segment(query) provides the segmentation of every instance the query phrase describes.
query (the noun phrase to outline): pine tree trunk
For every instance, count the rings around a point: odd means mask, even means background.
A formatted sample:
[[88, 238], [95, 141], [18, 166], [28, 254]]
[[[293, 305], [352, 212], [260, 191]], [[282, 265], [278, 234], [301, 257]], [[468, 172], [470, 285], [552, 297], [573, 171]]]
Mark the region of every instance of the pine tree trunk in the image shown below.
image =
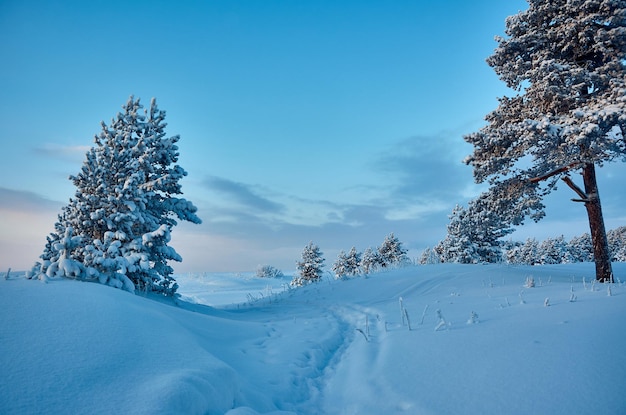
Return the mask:
[[583, 178], [586, 196], [588, 200], [585, 204], [588, 216], [594, 253], [596, 272], [596, 280], [603, 282], [613, 282], [613, 275], [609, 249], [598, 190], [594, 163], [588, 163], [583, 168]]

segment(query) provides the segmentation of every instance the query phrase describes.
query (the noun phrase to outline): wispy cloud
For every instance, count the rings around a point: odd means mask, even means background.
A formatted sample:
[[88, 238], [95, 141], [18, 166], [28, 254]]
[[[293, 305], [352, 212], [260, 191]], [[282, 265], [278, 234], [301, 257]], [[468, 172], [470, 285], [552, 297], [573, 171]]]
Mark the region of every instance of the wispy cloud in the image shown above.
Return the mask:
[[219, 192], [232, 201], [253, 211], [268, 213], [280, 213], [286, 208], [281, 204], [273, 201], [268, 198], [261, 195], [254, 190], [254, 186], [215, 176], [211, 176], [205, 180], [204, 184], [208, 189]]
[[453, 132], [442, 132], [431, 136], [415, 136], [399, 141], [372, 163], [373, 168], [385, 176], [389, 184], [388, 198], [394, 201], [393, 205], [388, 206], [387, 218], [391, 220], [398, 219], [419, 219], [438, 212], [450, 212], [454, 205], [465, 203], [468, 197], [478, 193], [478, 187], [473, 181], [471, 168], [462, 163], [465, 147], [458, 145], [463, 142], [461, 135]]
[[59, 210], [61, 206], [60, 203], [47, 199], [33, 192], [18, 190], [0, 187], [0, 210], [40, 212], [44, 211]]
[[77, 145], [73, 146], [62, 145], [53, 143], [45, 143], [45, 144], [38, 146], [33, 149], [35, 153], [47, 157], [64, 160], [79, 160], [83, 159], [86, 153], [90, 148], [90, 146]]

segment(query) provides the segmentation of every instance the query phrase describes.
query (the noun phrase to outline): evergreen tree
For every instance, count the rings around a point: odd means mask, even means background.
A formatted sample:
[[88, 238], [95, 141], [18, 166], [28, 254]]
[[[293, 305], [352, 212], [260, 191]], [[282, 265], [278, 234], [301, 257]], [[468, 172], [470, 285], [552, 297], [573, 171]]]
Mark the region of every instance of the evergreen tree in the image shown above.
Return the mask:
[[337, 260], [333, 263], [332, 270], [335, 274], [336, 278], [342, 278], [348, 275], [347, 266], [347, 255], [344, 250], [341, 250], [338, 255]]
[[542, 264], [550, 264], [569, 263], [574, 262], [570, 255], [567, 243], [562, 235], [556, 238], [546, 238], [539, 246], [537, 254], [538, 256], [538, 262]]
[[515, 241], [509, 240], [503, 243], [502, 248], [505, 259], [508, 264], [521, 264], [521, 251], [522, 243]]
[[568, 250], [573, 262], [592, 262], [594, 258], [593, 255], [593, 249], [591, 237], [589, 233], [583, 233], [585, 234], [572, 238], [568, 243]]
[[449, 217], [450, 221], [447, 226], [447, 233], [445, 238], [434, 248], [441, 258], [443, 262], [450, 263], [459, 263], [466, 264], [477, 263], [479, 260], [477, 253], [477, 247], [472, 241], [470, 236], [469, 219], [467, 210], [462, 206], [456, 205]]
[[336, 278], [342, 278], [347, 277], [354, 276], [359, 274], [359, 266], [361, 259], [361, 254], [357, 252], [356, 248], [353, 246], [347, 255], [342, 249], [338, 255], [337, 259], [333, 265], [332, 269], [336, 276]]
[[[154, 98], [148, 111], [142, 111], [143, 106], [132, 95], [108, 127], [103, 121], [100, 134], [95, 137], [95, 145], [87, 152], [85, 161], [79, 174], [69, 177], [77, 188], [75, 195], [63, 209], [41, 257], [42, 262], [36, 264], [32, 271], [32, 276], [51, 275], [87, 279], [96, 279], [103, 283], [132, 291], [136, 289], [174, 295], [177, 288], [168, 261], [183, 259], [169, 245], [171, 230], [180, 219], [200, 224], [196, 207], [190, 202], [175, 195], [183, 194], [179, 182], [187, 173], [177, 164], [179, 136], [165, 137], [165, 112], [158, 109]], [[57, 272], [61, 249], [70, 258], [81, 265], [81, 273], [69, 275]], [[68, 247], [57, 242], [70, 232], [81, 240]]]
[[300, 275], [292, 280], [291, 285], [296, 286], [302, 286], [310, 283], [319, 281], [323, 274], [323, 264], [325, 260], [323, 254], [318, 246], [310, 242], [304, 249], [302, 253], [302, 260], [297, 262], [297, 268], [300, 272]]
[[361, 253], [357, 251], [355, 247], [352, 247], [348, 253], [347, 258], [346, 264], [347, 263], [346, 269], [349, 276], [354, 276], [358, 275], [360, 271]]
[[369, 247], [363, 252], [359, 266], [362, 273], [364, 274], [368, 274], [375, 271], [380, 263], [378, 251]]
[[611, 230], [607, 233], [608, 241], [611, 254], [612, 261], [625, 262], [626, 260], [626, 226], [622, 226], [615, 229]]
[[427, 247], [421, 254], [420, 257], [419, 261], [418, 261], [420, 265], [432, 264], [436, 264], [442, 262], [441, 259], [435, 250], [430, 248], [431, 247]]
[[486, 262], [493, 263], [502, 261], [502, 251], [500, 239], [512, 231], [490, 207], [491, 201], [486, 193], [476, 199], [469, 202], [467, 209], [458, 205], [453, 209], [447, 229], [447, 236], [436, 248], [444, 262], [453, 262], [469, 264]]
[[[527, 216], [539, 221], [544, 215], [543, 197], [555, 188], [559, 177], [574, 190], [586, 208], [593, 242], [597, 280], [611, 281], [613, 276], [595, 172], [595, 165], [625, 158], [626, 104], [626, 2], [611, 0], [529, 0], [529, 9], [506, 19], [506, 38], [497, 38], [499, 45], [487, 62], [508, 86], [518, 91], [514, 97], [501, 97], [499, 107], [485, 118], [489, 125], [464, 138], [475, 147], [473, 153], [465, 162], [473, 167], [476, 182], [489, 182], [495, 211], [508, 223], [519, 226]], [[567, 173], [581, 171], [584, 189], [577, 186]]]
[[378, 249], [378, 257], [381, 267], [396, 266], [408, 263], [409, 259], [407, 255], [407, 250], [403, 248], [402, 244], [396, 236], [391, 232], [385, 239]]
[[520, 263], [530, 265], [534, 265], [539, 263], [538, 254], [539, 245], [538, 241], [534, 238], [528, 238], [525, 243], [521, 246], [520, 253]]

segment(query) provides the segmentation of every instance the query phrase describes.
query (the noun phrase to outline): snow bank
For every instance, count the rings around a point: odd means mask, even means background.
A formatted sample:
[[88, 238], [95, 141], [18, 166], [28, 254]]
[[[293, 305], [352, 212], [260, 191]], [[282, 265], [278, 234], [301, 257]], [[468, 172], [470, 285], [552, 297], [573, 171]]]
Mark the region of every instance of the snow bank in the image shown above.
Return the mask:
[[[593, 263], [534, 267], [464, 265], [430, 265], [402, 269], [344, 281], [328, 279], [299, 289], [285, 288], [285, 281], [219, 274], [177, 276], [185, 300], [174, 306], [95, 284], [64, 280], [46, 284], [18, 279], [0, 280], [0, 364], [5, 375], [0, 387], [0, 414], [50, 413], [209, 414], [247, 415], [324, 414], [434, 414], [451, 413], [512, 414], [545, 413], [622, 413], [626, 407], [623, 391], [626, 364], [624, 322], [626, 311], [626, 285], [592, 284]], [[626, 264], [614, 264], [617, 278], [626, 280]], [[529, 276], [536, 282], [533, 288], [524, 287]]]

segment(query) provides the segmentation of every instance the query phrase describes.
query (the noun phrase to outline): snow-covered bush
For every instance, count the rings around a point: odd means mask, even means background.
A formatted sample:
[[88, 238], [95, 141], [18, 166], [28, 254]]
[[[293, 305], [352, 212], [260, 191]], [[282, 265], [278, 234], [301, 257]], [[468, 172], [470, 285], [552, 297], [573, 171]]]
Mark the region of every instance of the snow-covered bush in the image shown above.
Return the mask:
[[[154, 98], [148, 111], [142, 111], [143, 106], [131, 96], [121, 112], [107, 126], [103, 121], [101, 132], [95, 138], [95, 145], [87, 153], [81, 171], [70, 178], [76, 187], [75, 195], [63, 209], [52, 233], [48, 237], [41, 259], [30, 272], [31, 277], [50, 275], [93, 280], [131, 291], [136, 290], [155, 292], [170, 296], [175, 294], [177, 286], [172, 276], [173, 270], [167, 262], [183, 260], [169, 245], [171, 229], [181, 220], [200, 223], [195, 205], [177, 195], [182, 193], [179, 182], [187, 173], [177, 164], [179, 136], [165, 137], [165, 112], [158, 109]], [[68, 244], [68, 232], [73, 236]]]
[[279, 278], [284, 276], [284, 274], [278, 269], [270, 265], [261, 265], [257, 268], [256, 272], [256, 276], [262, 278]]

